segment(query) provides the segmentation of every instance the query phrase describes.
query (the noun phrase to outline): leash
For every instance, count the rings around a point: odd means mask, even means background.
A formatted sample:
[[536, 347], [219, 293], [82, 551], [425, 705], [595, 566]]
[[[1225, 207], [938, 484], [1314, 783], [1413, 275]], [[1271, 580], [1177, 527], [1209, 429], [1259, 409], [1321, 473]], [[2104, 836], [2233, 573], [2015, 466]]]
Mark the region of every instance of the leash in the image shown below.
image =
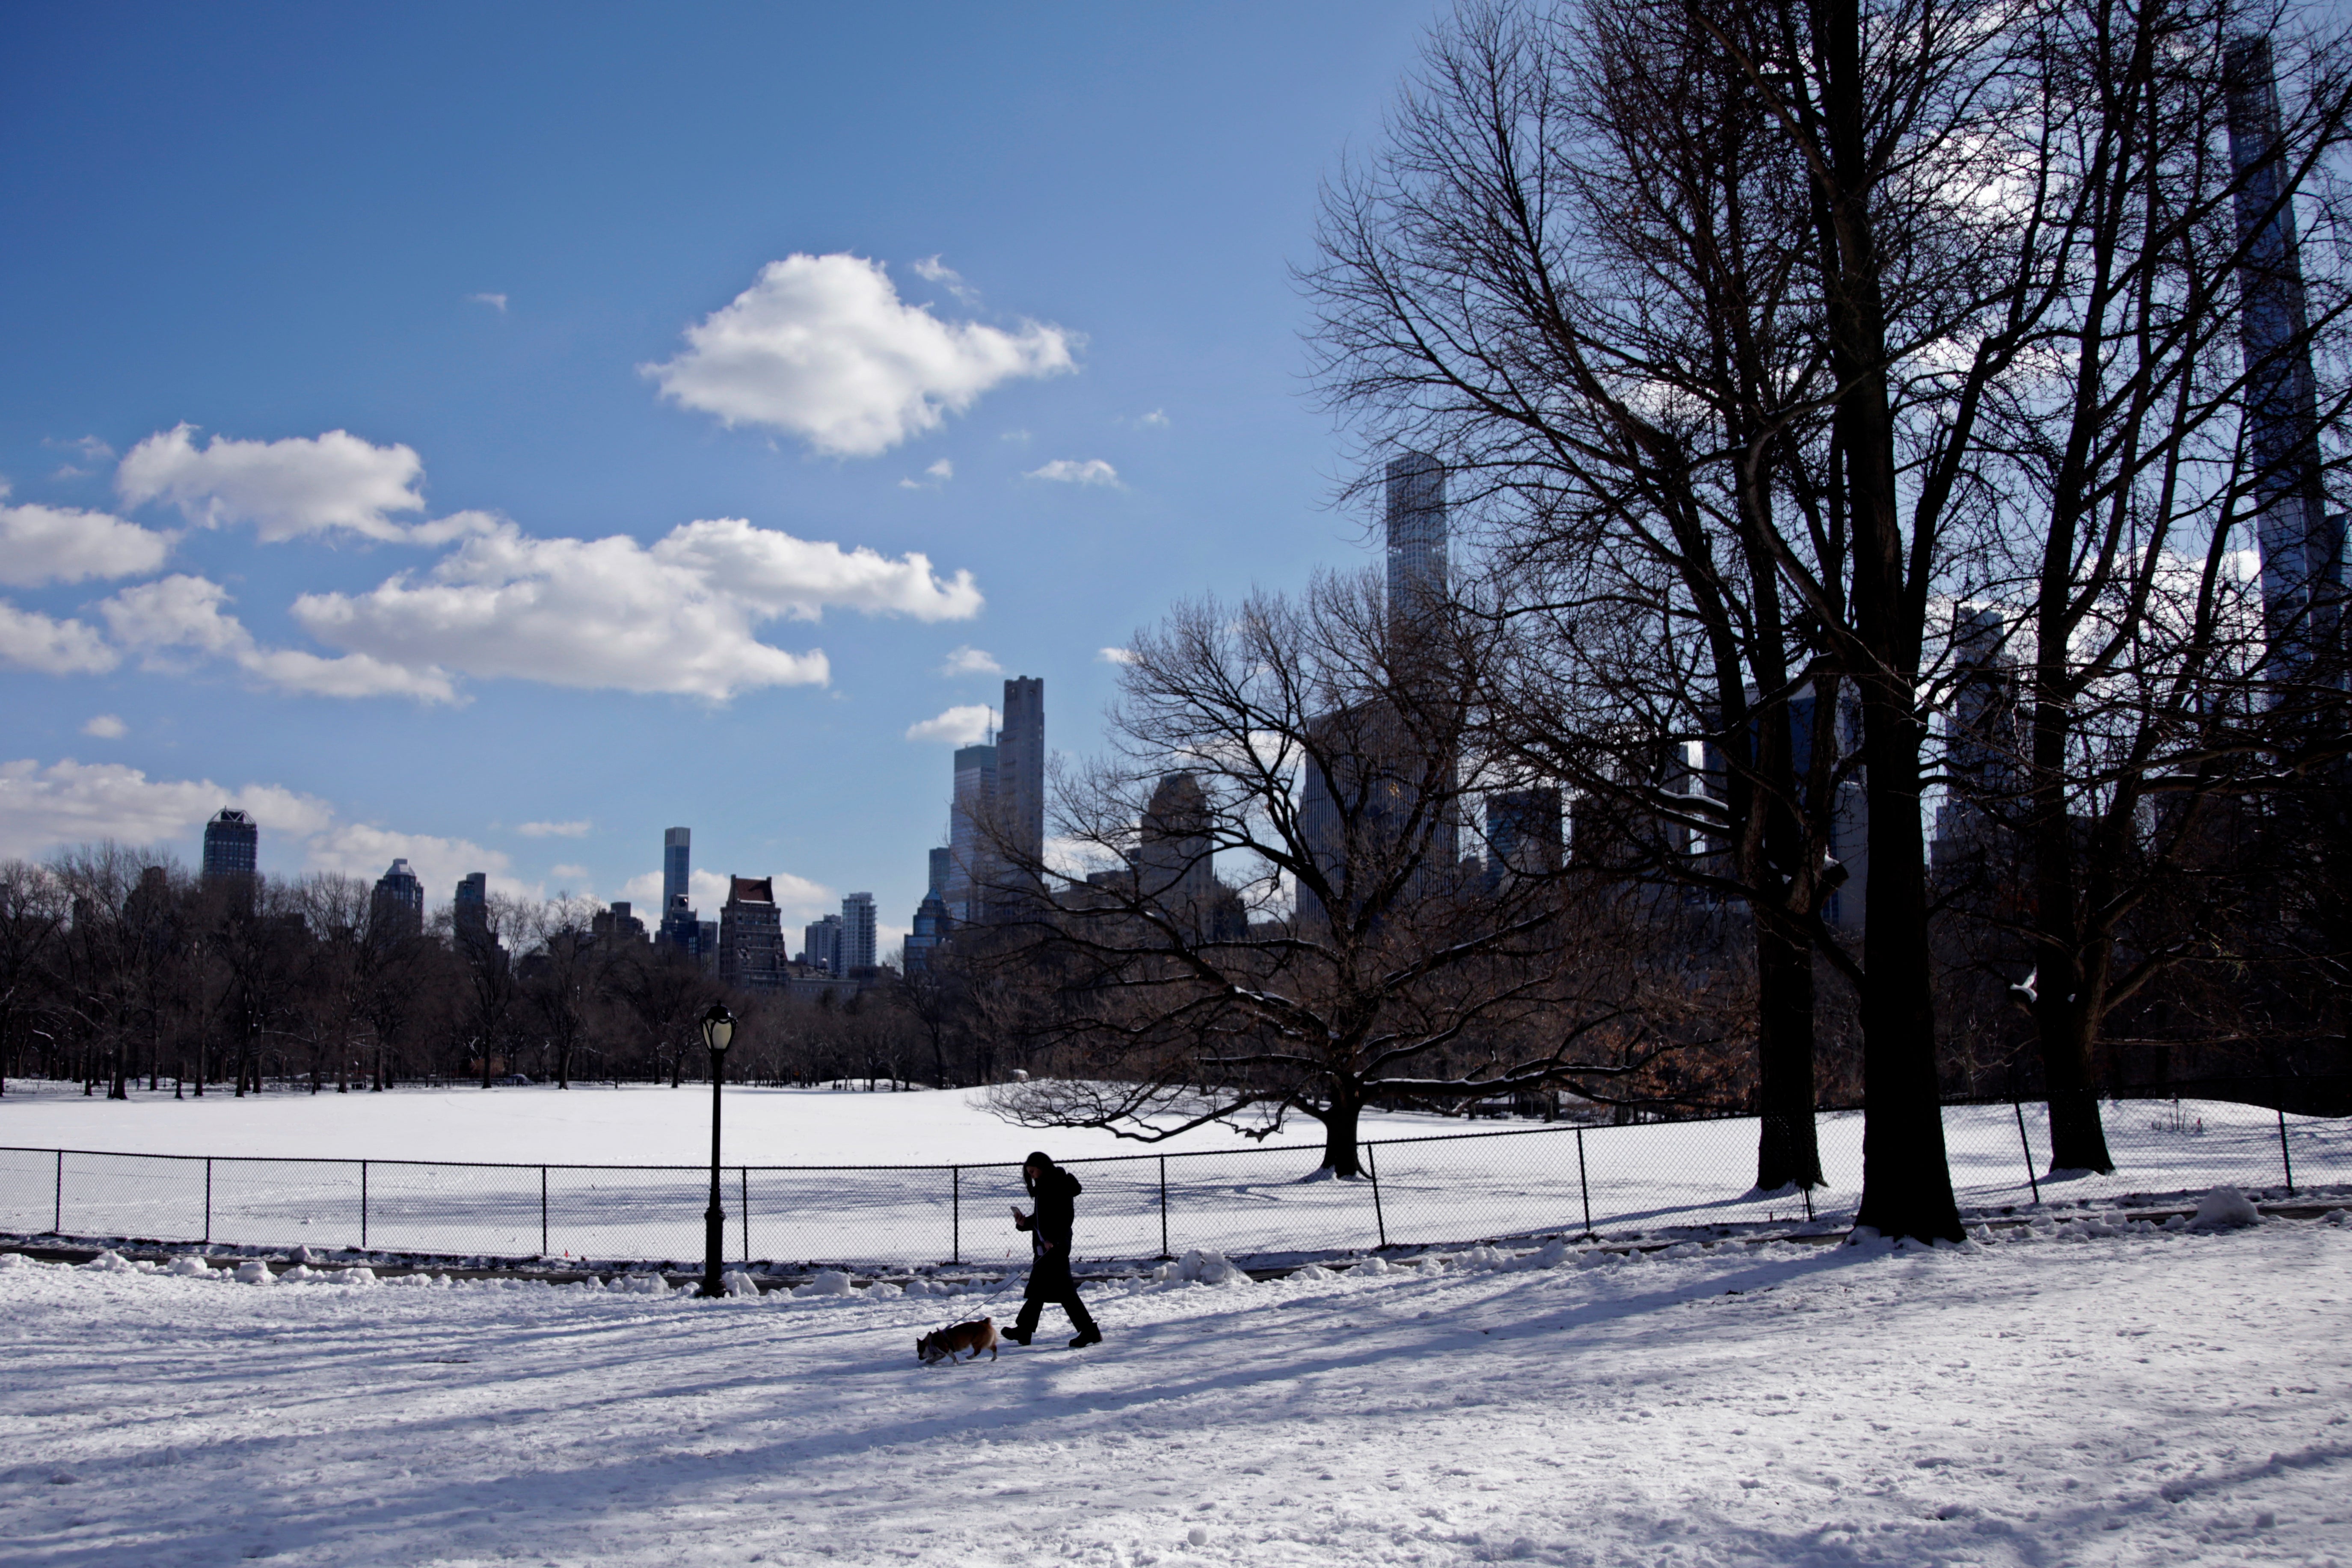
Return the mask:
[[[996, 1287], [980, 1300], [979, 1305], [984, 1307], [990, 1304], [1007, 1289], [1015, 1279], [1026, 1279], [1029, 1271], [1013, 1271], [1008, 1270]], [[958, 1326], [955, 1321], [941, 1324], [937, 1331], [942, 1331], [948, 1328]], [[968, 1307], [956, 1310], [961, 1313], [970, 1311]], [[957, 1321], [969, 1321], [960, 1318]]]

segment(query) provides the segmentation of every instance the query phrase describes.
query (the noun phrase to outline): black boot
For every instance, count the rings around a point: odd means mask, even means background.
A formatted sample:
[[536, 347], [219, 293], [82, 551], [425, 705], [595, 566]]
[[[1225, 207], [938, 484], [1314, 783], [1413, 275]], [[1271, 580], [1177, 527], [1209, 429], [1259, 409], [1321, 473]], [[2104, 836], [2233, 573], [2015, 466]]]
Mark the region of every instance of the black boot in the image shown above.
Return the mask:
[[1000, 1332], [1002, 1338], [1024, 1347], [1030, 1344], [1041, 1314], [1038, 1303], [1025, 1300], [1012, 1327]]
[[1070, 1349], [1080, 1349], [1102, 1342], [1103, 1337], [1098, 1327], [1089, 1324], [1067, 1342]]

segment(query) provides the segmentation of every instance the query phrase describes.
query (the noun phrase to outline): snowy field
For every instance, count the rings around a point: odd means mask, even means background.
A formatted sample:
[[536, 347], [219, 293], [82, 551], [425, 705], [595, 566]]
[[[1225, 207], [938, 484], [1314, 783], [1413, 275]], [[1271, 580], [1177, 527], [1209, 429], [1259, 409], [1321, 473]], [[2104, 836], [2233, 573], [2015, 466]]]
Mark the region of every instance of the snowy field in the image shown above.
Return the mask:
[[[1016, 1162], [1038, 1145], [1076, 1166], [1087, 1186], [1083, 1256], [1138, 1259], [1197, 1247], [1261, 1256], [1583, 1233], [1849, 1222], [1861, 1185], [1861, 1117], [1850, 1112], [1819, 1118], [1828, 1187], [1802, 1196], [1753, 1193], [1753, 1120], [1473, 1133], [1494, 1124], [1406, 1116], [1366, 1118], [1375, 1183], [1316, 1181], [1319, 1142], [1261, 1148], [1221, 1129], [1202, 1129], [1138, 1159], [1108, 1133], [1030, 1131], [998, 1121], [973, 1090], [880, 1094], [743, 1088], [728, 1092], [729, 1251], [739, 1259], [905, 1266], [1001, 1261], [1020, 1248], [1003, 1211], [1021, 1196]], [[707, 1188], [707, 1092], [655, 1088], [556, 1089], [539, 1088], [172, 1100], [168, 1094], [117, 1102], [59, 1092], [13, 1092], [1, 1102], [0, 1231], [479, 1257], [698, 1258]], [[2352, 1184], [2352, 1121], [2287, 1117], [2251, 1105], [2128, 1101], [2106, 1110], [2117, 1173], [2034, 1183], [2049, 1155], [2043, 1110], [1985, 1105], [1946, 1109], [1947, 1141], [1957, 1189], [1970, 1209], [2196, 1192], [2219, 1183], [2284, 1193], [2290, 1152], [2298, 1188]], [[419, 1163], [497, 1159], [506, 1167]]]
[[1092, 1293], [1109, 1341], [1087, 1352], [1037, 1348], [958, 1368], [918, 1368], [910, 1342], [973, 1303], [851, 1295], [721, 1301], [500, 1282], [426, 1289], [312, 1281], [268, 1286], [12, 1262], [0, 1276], [0, 1555], [12, 1564], [541, 1564], [603, 1568], [708, 1563], [1449, 1565], [1499, 1561], [1580, 1565], [2352, 1563], [2352, 1381], [2342, 1350], [2352, 1303], [2352, 1232], [2336, 1216], [2205, 1236], [2093, 1219], [1939, 1250], [1731, 1244], [1639, 1261], [1573, 1252], [1552, 1267], [1449, 1266], [1258, 1284], [1158, 1283]]

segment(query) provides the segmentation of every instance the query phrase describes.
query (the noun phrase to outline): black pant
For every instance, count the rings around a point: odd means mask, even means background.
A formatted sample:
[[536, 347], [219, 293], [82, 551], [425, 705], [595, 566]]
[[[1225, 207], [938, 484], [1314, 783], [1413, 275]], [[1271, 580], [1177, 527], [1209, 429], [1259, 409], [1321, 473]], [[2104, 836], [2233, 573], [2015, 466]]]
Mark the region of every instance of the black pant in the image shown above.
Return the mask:
[[1066, 1252], [1059, 1248], [1035, 1258], [1026, 1286], [1024, 1302], [1015, 1322], [1015, 1332], [1023, 1337], [1034, 1334], [1045, 1305], [1050, 1301], [1062, 1306], [1074, 1327], [1081, 1333], [1096, 1333], [1097, 1325], [1079, 1297]]

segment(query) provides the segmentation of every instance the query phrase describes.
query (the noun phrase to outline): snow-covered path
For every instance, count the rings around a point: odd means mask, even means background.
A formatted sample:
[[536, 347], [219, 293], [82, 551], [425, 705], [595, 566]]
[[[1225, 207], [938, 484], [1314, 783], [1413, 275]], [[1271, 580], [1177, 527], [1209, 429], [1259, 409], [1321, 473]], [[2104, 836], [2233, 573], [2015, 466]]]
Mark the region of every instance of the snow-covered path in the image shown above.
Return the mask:
[[1945, 1251], [1731, 1246], [1668, 1258], [1506, 1270], [1470, 1267], [1255, 1285], [1156, 1284], [1095, 1295], [1111, 1341], [1091, 1352], [1030, 1350], [959, 1368], [919, 1369], [910, 1341], [961, 1303], [845, 1297], [707, 1302], [579, 1289], [274, 1285], [20, 1265], [0, 1271], [0, 1560], [23, 1564], [532, 1563], [2182, 1563], [2352, 1561], [2352, 1382], [2342, 1350], [2352, 1310], [2352, 1226], [2275, 1220], [2238, 1234], [2096, 1236], [2094, 1225]]

